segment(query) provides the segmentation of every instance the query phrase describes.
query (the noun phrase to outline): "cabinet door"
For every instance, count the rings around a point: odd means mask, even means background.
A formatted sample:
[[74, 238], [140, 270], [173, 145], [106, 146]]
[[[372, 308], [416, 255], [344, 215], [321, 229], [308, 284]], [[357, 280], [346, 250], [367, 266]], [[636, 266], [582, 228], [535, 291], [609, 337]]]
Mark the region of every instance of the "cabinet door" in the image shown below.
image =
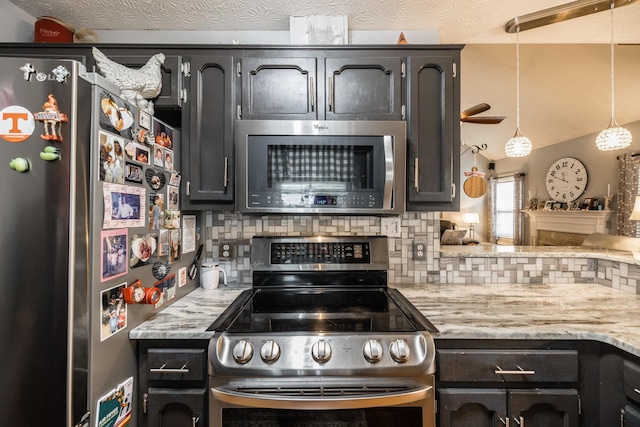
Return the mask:
[[326, 79], [325, 83], [326, 103], [325, 115], [327, 120], [404, 120], [402, 112], [402, 61], [400, 57], [383, 57], [379, 58], [326, 58]]
[[640, 404], [640, 366], [630, 361], [627, 360], [623, 362], [623, 368], [624, 390], [626, 396], [635, 402]]
[[453, 56], [408, 57], [408, 78], [407, 85], [408, 107], [407, 117], [408, 161], [407, 209], [419, 211], [429, 210], [458, 211], [460, 205], [458, 194], [460, 144], [459, 139], [459, 78], [454, 77], [455, 60]]
[[203, 427], [207, 426], [206, 416], [207, 410], [207, 389], [170, 389], [150, 388], [148, 392], [147, 404], [148, 422], [147, 427]]
[[438, 413], [440, 427], [496, 427], [505, 425], [507, 421], [507, 393], [505, 390], [491, 389], [466, 389], [444, 388], [439, 390], [439, 396], [438, 400], [439, 404]]
[[183, 117], [183, 122], [188, 124], [188, 133], [182, 137], [186, 142], [183, 146], [183, 179], [187, 182], [184, 187], [186, 199], [182, 201], [184, 209], [233, 209], [234, 194], [233, 123], [233, 112], [234, 108], [233, 91], [234, 68], [232, 56], [192, 56], [191, 61], [191, 76], [189, 86], [191, 99], [187, 111], [187, 117]]
[[517, 425], [521, 425], [524, 421], [526, 427], [578, 427], [579, 423], [579, 399], [577, 391], [572, 389], [531, 389], [529, 390], [509, 390], [508, 397], [508, 407], [511, 417], [515, 420]]
[[621, 422], [621, 426], [628, 427], [640, 427], [640, 411], [634, 407], [630, 405], [626, 405], [621, 413], [622, 420]]
[[245, 120], [254, 119], [274, 119], [313, 120], [317, 119], [317, 59], [312, 57], [280, 58], [261, 58], [247, 57], [242, 60], [242, 73], [241, 118]]
[[[183, 73], [182, 75], [183, 64], [182, 57], [175, 55], [165, 55], [165, 60], [162, 66], [162, 86], [161, 91], [157, 98], [152, 100], [155, 107], [181, 107], [184, 101], [183, 80]], [[132, 55], [112, 54], [106, 49], [105, 53], [111, 59], [121, 64], [131, 68], [140, 68], [145, 65], [152, 55], [159, 52], [152, 51], [147, 55]]]

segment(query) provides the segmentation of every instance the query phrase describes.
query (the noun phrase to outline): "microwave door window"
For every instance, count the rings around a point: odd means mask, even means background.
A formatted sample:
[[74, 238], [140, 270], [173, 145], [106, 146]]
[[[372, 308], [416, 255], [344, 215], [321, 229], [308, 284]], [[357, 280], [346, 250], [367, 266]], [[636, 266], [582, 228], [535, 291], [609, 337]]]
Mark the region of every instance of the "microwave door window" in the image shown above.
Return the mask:
[[288, 136], [262, 135], [249, 137], [247, 148], [247, 176], [248, 204], [255, 207], [312, 208], [381, 208], [383, 203], [384, 181], [385, 158], [382, 137], [374, 136], [357, 137], [349, 136]]
[[268, 188], [284, 191], [288, 190], [299, 191], [323, 191], [340, 192], [351, 191], [355, 189], [367, 188], [366, 165], [359, 163], [366, 159], [367, 155], [362, 153], [362, 147], [358, 147], [339, 145], [269, 145], [268, 150], [268, 163], [267, 184]]

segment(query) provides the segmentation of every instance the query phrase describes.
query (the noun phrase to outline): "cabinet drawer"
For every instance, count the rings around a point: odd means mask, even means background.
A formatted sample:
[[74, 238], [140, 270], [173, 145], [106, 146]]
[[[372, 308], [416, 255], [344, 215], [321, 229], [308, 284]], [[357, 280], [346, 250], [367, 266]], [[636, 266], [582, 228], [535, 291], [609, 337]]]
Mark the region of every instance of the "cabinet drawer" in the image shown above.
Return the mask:
[[441, 381], [476, 382], [576, 382], [578, 378], [578, 351], [572, 350], [438, 350], [438, 373]]
[[152, 348], [148, 350], [148, 380], [168, 380], [197, 381], [205, 379], [206, 371], [206, 349], [172, 349]]
[[623, 367], [624, 383], [624, 387], [625, 393], [629, 398], [638, 403], [640, 403], [640, 366], [637, 365], [628, 361], [625, 361]]

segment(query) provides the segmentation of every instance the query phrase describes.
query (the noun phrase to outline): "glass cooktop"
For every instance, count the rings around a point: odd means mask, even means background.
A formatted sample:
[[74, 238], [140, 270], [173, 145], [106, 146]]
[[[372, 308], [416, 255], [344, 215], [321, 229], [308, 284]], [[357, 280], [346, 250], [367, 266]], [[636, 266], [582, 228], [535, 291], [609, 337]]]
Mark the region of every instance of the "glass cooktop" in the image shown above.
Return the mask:
[[261, 288], [244, 291], [208, 330], [224, 330], [230, 333], [326, 332], [364, 333], [373, 332], [414, 332], [423, 330], [438, 331], [397, 290], [389, 288], [353, 289], [344, 288], [284, 289]]

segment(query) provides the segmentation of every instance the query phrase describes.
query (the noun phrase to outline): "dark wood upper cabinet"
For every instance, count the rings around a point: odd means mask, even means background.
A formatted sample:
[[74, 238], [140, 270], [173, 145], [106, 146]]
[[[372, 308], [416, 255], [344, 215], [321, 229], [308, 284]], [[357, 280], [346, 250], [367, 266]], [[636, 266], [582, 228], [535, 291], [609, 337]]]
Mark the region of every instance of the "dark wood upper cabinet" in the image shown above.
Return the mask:
[[460, 202], [459, 176], [460, 172], [459, 100], [458, 52], [451, 52], [448, 56], [437, 52], [432, 55], [412, 56], [408, 58], [408, 85], [407, 89], [408, 103], [407, 135], [408, 143], [407, 166], [407, 210], [421, 211], [426, 210], [459, 211]]
[[247, 120], [263, 119], [286, 120], [403, 120], [402, 89], [402, 60], [401, 56], [360, 57], [358, 51], [350, 52], [343, 57], [324, 57], [322, 49], [309, 53], [317, 56], [281, 56], [278, 51], [271, 51], [262, 56], [246, 56], [242, 58], [241, 71], [242, 78], [240, 119]]
[[183, 188], [184, 194], [183, 205], [185, 209], [205, 209], [232, 210], [234, 206], [234, 180], [233, 111], [234, 99], [233, 90], [235, 71], [233, 57], [223, 54], [215, 55], [190, 56], [191, 72], [189, 87], [190, 101], [188, 108], [183, 108], [183, 140], [186, 141], [183, 150]]
[[327, 120], [404, 120], [402, 100], [402, 92], [403, 62], [401, 57], [390, 57], [336, 58], [326, 58], [326, 78], [324, 82], [325, 102], [325, 116]]

